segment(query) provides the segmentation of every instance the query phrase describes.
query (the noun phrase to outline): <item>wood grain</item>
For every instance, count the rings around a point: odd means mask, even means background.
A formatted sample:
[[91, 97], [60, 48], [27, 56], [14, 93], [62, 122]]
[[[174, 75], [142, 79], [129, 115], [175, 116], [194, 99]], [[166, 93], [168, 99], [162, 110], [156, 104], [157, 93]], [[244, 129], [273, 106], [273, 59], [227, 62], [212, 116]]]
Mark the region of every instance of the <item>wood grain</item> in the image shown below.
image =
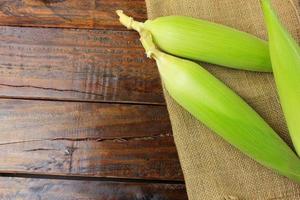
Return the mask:
[[155, 63], [151, 60], [146, 58], [144, 51], [140, 44], [138, 35], [134, 32], [122, 31], [94, 30], [76, 30], [25, 28], [0, 27], [0, 96], [9, 97], [29, 98], [58, 99], [82, 101], [113, 102], [126, 102], [164, 104], [159, 75]]
[[[10, 200], [15, 199], [36, 200], [40, 199], [55, 200], [115, 200], [119, 199], [126, 200], [187, 200], [184, 184], [165, 184], [175, 180], [182, 181], [183, 177], [174, 144], [167, 112], [164, 103], [159, 76], [154, 62], [146, 58], [136, 33], [128, 31], [119, 23], [114, 11], [119, 8], [139, 20], [146, 20], [145, 0], [84, 0], [1, 0], [0, 5], [0, 75], [0, 123], [0, 199]], [[1, 177], [1, 173], [17, 176], [23, 174], [28, 177], [38, 174], [44, 178], [31, 178]], [[55, 175], [62, 180], [46, 178]], [[74, 180], [74, 176], [81, 176], [83, 180]], [[8, 98], [32, 99], [30, 100], [13, 100]], [[126, 182], [124, 178], [132, 180]]]
[[146, 16], [146, 9], [144, 0], [111, 0], [107, 1], [99, 0], [1, 0], [0, 5], [0, 25], [22, 26], [43, 27], [79, 28], [100, 29], [126, 29], [119, 24], [115, 11], [117, 9], [122, 9], [132, 16], [139, 20], [145, 20]]
[[137, 183], [108, 182], [100, 181], [89, 181], [67, 180], [62, 180], [19, 178], [14, 178], [0, 177], [0, 199], [5, 200], [15, 200], [19, 199], [26, 200], [41, 200], [39, 199], [48, 200], [187, 200], [187, 195], [185, 190], [185, 186], [181, 184]]
[[42, 173], [47, 174], [91, 176], [106, 177], [115, 177], [166, 180], [183, 180], [182, 174], [171, 132], [170, 124], [165, 106], [113, 104], [60, 102], [50, 101], [9, 100], [1, 99], [0, 104], [0, 121], [1, 125], [0, 140], [0, 172]]

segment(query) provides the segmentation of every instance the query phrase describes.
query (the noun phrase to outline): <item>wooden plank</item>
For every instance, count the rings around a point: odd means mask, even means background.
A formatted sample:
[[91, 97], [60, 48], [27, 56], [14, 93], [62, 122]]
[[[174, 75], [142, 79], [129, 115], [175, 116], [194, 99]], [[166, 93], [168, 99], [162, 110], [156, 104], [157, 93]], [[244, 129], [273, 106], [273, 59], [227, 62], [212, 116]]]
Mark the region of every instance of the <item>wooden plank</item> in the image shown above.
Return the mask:
[[2, 0], [0, 3], [0, 25], [22, 26], [43, 27], [77, 28], [102, 29], [126, 29], [119, 24], [115, 11], [117, 9], [122, 9], [132, 16], [139, 20], [145, 20], [146, 16], [146, 8], [144, 0], [111, 0], [107, 1], [99, 0], [25, 0]]
[[183, 178], [172, 136], [168, 115], [164, 106], [137, 105], [63, 102], [22, 100], [9, 100], [1, 99], [0, 104], [0, 121], [1, 125], [0, 140], [0, 172], [15, 172], [89, 176], [106, 177], [118, 177], [146, 179], [173, 180], [182, 180]]
[[14, 200], [18, 199], [27, 200], [39, 200], [37, 199], [53, 200], [125, 200], [187, 200], [187, 196], [184, 184], [172, 184], [150, 183], [137, 183], [93, 181], [64, 180], [42, 179], [18, 178], [0, 177], [0, 199], [7, 200]]
[[158, 71], [153, 61], [146, 58], [137, 34], [133, 32], [125, 31], [92, 30], [52, 29], [0, 27], [0, 96], [9, 97], [31, 98], [62, 99], [81, 101], [132, 102], [155, 103], [164, 103]]

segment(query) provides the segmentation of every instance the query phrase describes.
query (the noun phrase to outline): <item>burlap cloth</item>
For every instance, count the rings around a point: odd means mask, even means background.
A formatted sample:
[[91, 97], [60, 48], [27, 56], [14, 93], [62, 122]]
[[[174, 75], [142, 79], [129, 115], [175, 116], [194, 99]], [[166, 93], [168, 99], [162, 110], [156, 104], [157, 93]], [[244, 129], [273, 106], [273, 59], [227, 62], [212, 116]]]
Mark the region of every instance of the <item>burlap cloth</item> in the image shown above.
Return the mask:
[[[264, 167], [247, 157], [204, 126], [177, 104], [165, 91], [165, 96], [172, 124], [174, 137], [183, 171], [187, 188], [188, 195], [190, 200], [212, 200], [235, 199], [243, 199], [247, 200], [266, 199], [300, 199], [300, 185], [293, 182]], [[266, 39], [266, 31], [261, 10], [260, 5], [258, 0], [146, 0], [147, 4], [148, 15], [150, 19], [166, 15], [185, 15], [205, 19], [226, 25], [251, 33], [260, 37]], [[287, 129], [279, 103], [272, 74], [247, 72], [246, 71], [232, 70], [207, 64], [200, 63], [206, 68], [244, 98], [284, 139], [287, 143], [291, 144]], [[288, 28], [299, 42], [300, 36], [299, 0], [273, 0], [273, 5], [279, 13], [283, 22]]]

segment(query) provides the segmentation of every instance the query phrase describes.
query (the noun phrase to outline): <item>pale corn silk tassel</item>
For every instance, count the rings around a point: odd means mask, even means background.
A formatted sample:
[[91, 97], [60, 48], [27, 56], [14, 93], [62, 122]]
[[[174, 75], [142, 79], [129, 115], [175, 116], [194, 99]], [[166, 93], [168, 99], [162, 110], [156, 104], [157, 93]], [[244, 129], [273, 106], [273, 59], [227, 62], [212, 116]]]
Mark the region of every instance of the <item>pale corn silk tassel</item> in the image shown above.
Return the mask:
[[291, 179], [300, 183], [300, 160], [292, 150], [262, 118], [239, 96], [219, 80], [199, 65], [197, 63], [170, 55], [160, 51], [156, 46], [152, 38], [152, 34], [144, 28], [142, 24], [125, 15], [119, 10], [120, 22], [130, 29], [138, 31], [141, 36], [141, 41], [147, 53], [147, 56], [155, 59], [162, 79], [166, 89], [172, 98], [192, 115], [225, 140], [241, 151], [261, 164], [276, 171], [281, 174]]
[[124, 25], [127, 29], [132, 30], [134, 30], [140, 33], [143, 28], [144, 24], [145, 23], [138, 22], [133, 19], [133, 18], [126, 15], [124, 13], [122, 10], [117, 10], [116, 12], [119, 17], [119, 20], [123, 26]]
[[132, 17], [129, 17], [124, 14], [122, 10], [117, 10], [116, 12], [120, 18], [120, 22], [128, 29], [137, 31], [140, 35], [141, 36], [140, 40], [146, 52], [147, 57], [150, 58], [157, 59], [157, 55], [160, 54], [162, 57], [162, 52], [159, 51], [153, 42], [152, 36], [150, 32], [144, 29], [144, 24], [140, 22], [135, 21]]

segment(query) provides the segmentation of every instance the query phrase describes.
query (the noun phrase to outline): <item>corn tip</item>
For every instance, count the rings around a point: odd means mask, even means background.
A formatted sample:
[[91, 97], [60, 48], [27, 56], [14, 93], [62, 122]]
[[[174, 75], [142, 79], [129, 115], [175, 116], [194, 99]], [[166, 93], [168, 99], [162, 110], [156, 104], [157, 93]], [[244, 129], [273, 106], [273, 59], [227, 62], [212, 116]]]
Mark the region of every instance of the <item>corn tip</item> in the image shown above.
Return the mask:
[[124, 14], [123, 10], [116, 10], [117, 15], [119, 16], [119, 20], [121, 24], [125, 26], [127, 29], [132, 30], [132, 29], [138, 31], [136, 32], [140, 32], [143, 26], [143, 23], [136, 21], [131, 17], [130, 17], [125, 14]]
[[133, 18], [128, 16], [124, 14], [123, 10], [116, 10], [116, 12], [119, 17], [119, 19], [120, 23], [126, 27], [128, 28], [126, 29], [132, 29], [132, 26]]
[[124, 13], [123, 10], [116, 10], [116, 12], [119, 17]]

